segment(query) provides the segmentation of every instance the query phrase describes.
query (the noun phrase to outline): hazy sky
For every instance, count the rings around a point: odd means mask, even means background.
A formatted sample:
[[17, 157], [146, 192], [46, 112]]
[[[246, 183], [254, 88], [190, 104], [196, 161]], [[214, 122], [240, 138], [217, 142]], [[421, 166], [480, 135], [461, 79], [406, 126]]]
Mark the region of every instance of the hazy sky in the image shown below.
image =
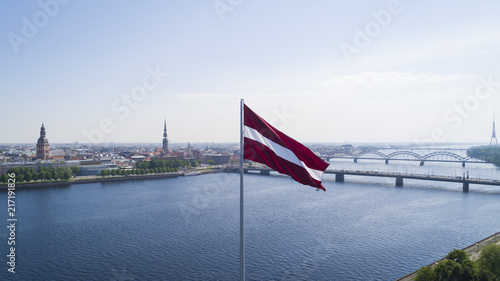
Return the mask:
[[239, 102], [242, 97], [249, 107], [293, 138], [305, 142], [417, 142], [421, 141], [490, 142], [493, 107], [497, 108], [500, 131], [500, 1], [385, 1], [280, 0], [130, 1], [96, 1], [41, 0], [37, 1], [0, 1], [0, 87], [1, 99], [0, 143], [36, 142], [43, 119], [50, 143], [101, 141], [106, 142], [161, 142], [166, 117], [170, 142], [239, 142]]

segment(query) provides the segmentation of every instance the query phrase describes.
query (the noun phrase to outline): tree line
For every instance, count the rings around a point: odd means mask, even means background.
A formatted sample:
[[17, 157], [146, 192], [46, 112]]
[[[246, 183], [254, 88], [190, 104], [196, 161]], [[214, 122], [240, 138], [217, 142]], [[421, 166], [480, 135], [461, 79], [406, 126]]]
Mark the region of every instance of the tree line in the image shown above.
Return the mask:
[[454, 280], [475, 281], [500, 281], [500, 245], [495, 244], [491, 244], [482, 248], [476, 261], [471, 261], [465, 251], [456, 249], [450, 252], [445, 258], [445, 259], [434, 265], [423, 267], [418, 270], [416, 278], [413, 280], [420, 281], [450, 281]]
[[[76, 166], [68, 167], [48, 167], [40, 166], [36, 168], [30, 167], [18, 167], [9, 169], [7, 173], [0, 175], [0, 182], [7, 183], [8, 179], [8, 174], [15, 173], [16, 177], [16, 182], [22, 182], [58, 180], [67, 180], [72, 177], [80, 175], [81, 173], [80, 167]], [[158, 159], [152, 159], [151, 161], [147, 161], [136, 163], [135, 169], [128, 170], [120, 169], [103, 169], [99, 175], [104, 176], [126, 175], [137, 174], [166, 173], [171, 172], [178, 172], [180, 167], [188, 169], [194, 167], [198, 167], [202, 160]]]
[[150, 161], [145, 161], [136, 163], [136, 169], [147, 169], [166, 168], [170, 168], [191, 167], [198, 167], [199, 162], [195, 160], [191, 160], [171, 159], [158, 159], [154, 158]]
[[123, 169], [103, 169], [99, 175], [105, 177], [105, 176], [128, 175], [151, 174], [157, 173], [161, 173], [178, 172], [180, 168], [185, 168], [198, 167], [201, 160], [191, 160], [169, 159], [168, 160], [162, 159], [152, 159], [151, 161], [137, 162], [135, 168], [127, 170]]
[[55, 180], [67, 180], [74, 176], [78, 176], [81, 172], [79, 166], [65, 167], [44, 167], [40, 166], [35, 169], [32, 167], [18, 167], [9, 169], [6, 174], [2, 174], [0, 177], [0, 182], [7, 183], [9, 177], [8, 174], [14, 173], [16, 176], [16, 182], [31, 182]]
[[467, 156], [471, 157], [472, 158], [478, 159], [491, 163], [495, 164], [496, 166], [500, 166], [500, 146], [497, 146], [489, 145], [487, 146], [481, 146], [471, 147], [471, 148], [467, 150]]

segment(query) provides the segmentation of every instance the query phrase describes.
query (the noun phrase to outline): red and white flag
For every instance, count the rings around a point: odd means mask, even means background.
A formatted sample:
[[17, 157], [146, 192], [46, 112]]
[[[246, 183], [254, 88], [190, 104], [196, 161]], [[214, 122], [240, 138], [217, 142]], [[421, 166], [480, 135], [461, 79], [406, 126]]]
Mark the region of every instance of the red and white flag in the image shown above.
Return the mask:
[[306, 147], [300, 143], [286, 135], [272, 126], [245, 105], [244, 106], [244, 159], [250, 160], [264, 164], [280, 173], [289, 175], [295, 180], [303, 184], [312, 186], [319, 189], [326, 190], [322, 185], [323, 173], [329, 165]]

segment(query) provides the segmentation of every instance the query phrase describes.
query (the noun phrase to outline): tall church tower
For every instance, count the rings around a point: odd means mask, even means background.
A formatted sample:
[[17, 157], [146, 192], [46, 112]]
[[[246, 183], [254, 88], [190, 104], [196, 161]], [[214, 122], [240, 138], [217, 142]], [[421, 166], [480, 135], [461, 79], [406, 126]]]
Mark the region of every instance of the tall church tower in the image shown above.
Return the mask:
[[165, 120], [164, 127], [163, 140], [162, 151], [164, 155], [168, 154], [169, 153], [168, 146], [167, 132], [166, 123], [166, 118]]
[[46, 134], [43, 122], [40, 131], [40, 136], [37, 142], [36, 149], [36, 158], [41, 160], [45, 160], [49, 159], [50, 152], [49, 151], [49, 143], [47, 137], [46, 139]]

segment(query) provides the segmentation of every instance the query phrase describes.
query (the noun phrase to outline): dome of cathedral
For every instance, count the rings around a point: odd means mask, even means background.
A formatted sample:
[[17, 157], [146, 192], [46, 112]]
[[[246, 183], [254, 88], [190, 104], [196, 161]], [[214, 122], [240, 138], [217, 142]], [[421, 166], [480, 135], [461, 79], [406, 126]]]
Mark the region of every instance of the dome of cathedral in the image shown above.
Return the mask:
[[47, 144], [49, 143], [47, 138], [44, 136], [42, 136], [44, 137], [40, 136], [37, 142], [37, 144]]

